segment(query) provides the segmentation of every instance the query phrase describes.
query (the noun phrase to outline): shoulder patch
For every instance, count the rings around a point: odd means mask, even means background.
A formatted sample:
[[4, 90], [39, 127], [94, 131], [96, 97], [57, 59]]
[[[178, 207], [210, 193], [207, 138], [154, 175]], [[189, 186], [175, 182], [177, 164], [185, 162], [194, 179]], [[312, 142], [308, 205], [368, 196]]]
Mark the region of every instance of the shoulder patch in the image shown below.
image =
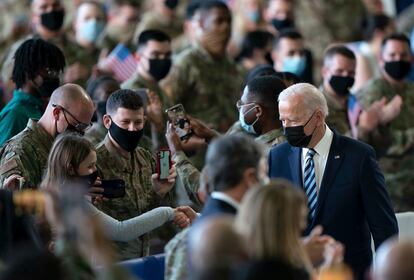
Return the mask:
[[0, 175], [2, 175], [17, 167], [18, 167], [18, 165], [16, 159], [12, 159], [7, 161], [0, 167]]
[[13, 151], [12, 151], [6, 155], [5, 159], [8, 160], [17, 154]]

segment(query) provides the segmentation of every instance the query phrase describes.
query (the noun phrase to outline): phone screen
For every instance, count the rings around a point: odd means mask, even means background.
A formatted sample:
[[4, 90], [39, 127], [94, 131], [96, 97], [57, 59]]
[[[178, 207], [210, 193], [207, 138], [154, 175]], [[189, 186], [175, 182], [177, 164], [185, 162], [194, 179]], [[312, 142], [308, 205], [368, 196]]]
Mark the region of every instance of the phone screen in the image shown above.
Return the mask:
[[169, 171], [171, 167], [170, 164], [170, 151], [168, 150], [161, 150], [157, 153], [158, 161], [158, 165], [159, 179], [162, 180], [166, 180], [169, 175]]
[[181, 140], [183, 140], [187, 139], [191, 136], [192, 132], [189, 121], [186, 117], [186, 114], [184, 108], [182, 104], [178, 104], [166, 110], [168, 117], [171, 122], [175, 127], [175, 132], [179, 135]]

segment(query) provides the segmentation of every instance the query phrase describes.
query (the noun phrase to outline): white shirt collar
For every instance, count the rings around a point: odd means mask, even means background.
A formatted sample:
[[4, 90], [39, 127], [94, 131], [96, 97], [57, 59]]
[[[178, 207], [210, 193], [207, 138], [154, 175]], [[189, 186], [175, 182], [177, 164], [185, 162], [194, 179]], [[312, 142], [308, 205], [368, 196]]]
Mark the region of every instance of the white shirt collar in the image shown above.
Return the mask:
[[[327, 158], [328, 156], [331, 145], [333, 138], [333, 133], [331, 129], [325, 124], [325, 131], [324, 135], [314, 148], [314, 149], [319, 156], [323, 158]], [[309, 149], [307, 148], [303, 148], [303, 154], [305, 157]]]
[[211, 197], [215, 199], [223, 201], [229, 204], [235, 208], [237, 210], [239, 209], [239, 205], [241, 204], [228, 195], [222, 192], [218, 192], [216, 191], [211, 193]]

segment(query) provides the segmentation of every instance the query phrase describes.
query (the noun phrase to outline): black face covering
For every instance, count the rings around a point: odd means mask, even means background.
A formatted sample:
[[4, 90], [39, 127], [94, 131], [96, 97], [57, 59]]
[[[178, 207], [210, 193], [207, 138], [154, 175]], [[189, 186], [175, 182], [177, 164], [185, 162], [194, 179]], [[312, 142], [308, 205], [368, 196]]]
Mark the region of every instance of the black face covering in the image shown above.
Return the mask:
[[396, 80], [401, 80], [405, 78], [409, 73], [411, 69], [411, 64], [410, 62], [399, 60], [401, 61], [394, 61], [386, 62], [384, 67], [387, 74]]
[[[312, 138], [314, 130], [311, 135], [306, 135], [304, 131], [304, 127], [309, 123], [313, 116], [313, 113], [312, 115], [309, 119], [304, 125], [288, 127], [284, 127], [284, 135], [287, 139], [288, 143], [292, 146], [299, 147], [307, 147], [307, 146], [310, 142]], [[314, 131], [317, 128], [315, 127]]]
[[355, 80], [354, 79], [354, 78], [346, 76], [347, 77], [341, 76], [331, 76], [329, 83], [330, 85], [337, 95], [341, 96], [345, 96], [349, 95], [350, 91], [349, 90], [353, 85]]
[[58, 78], [43, 78], [43, 82], [41, 86], [38, 87], [39, 94], [40, 96], [45, 98], [49, 98], [52, 94], [60, 85], [60, 79]]
[[111, 125], [109, 129], [109, 132], [115, 142], [116, 141], [120, 146], [120, 147], [129, 152], [133, 151], [137, 148], [139, 141], [141, 138], [143, 134], [143, 129], [136, 131], [130, 131], [126, 129], [124, 129], [115, 124], [115, 123], [112, 119], [111, 124]]
[[92, 187], [94, 184], [98, 176], [98, 175], [97, 171], [96, 171], [92, 173], [87, 175], [78, 176], [74, 177], [79, 180], [81, 184], [86, 185], [88, 187]]
[[157, 81], [161, 80], [166, 77], [169, 72], [171, 65], [172, 64], [171, 59], [167, 58], [165, 59], [149, 59], [149, 72], [153, 78]]
[[271, 23], [275, 29], [277, 29], [279, 31], [286, 28], [292, 28], [294, 27], [294, 23], [293, 20], [289, 19], [280, 20], [278, 19], [273, 19], [272, 18]]
[[52, 31], [58, 31], [63, 26], [64, 18], [64, 14], [65, 16], [64, 10], [60, 10], [56, 11], [52, 11], [48, 13], [45, 13], [41, 14], [41, 24], [48, 29]]
[[164, 2], [167, 7], [172, 10], [174, 10], [177, 6], [179, 1], [177, 0], [165, 0], [165, 2]]

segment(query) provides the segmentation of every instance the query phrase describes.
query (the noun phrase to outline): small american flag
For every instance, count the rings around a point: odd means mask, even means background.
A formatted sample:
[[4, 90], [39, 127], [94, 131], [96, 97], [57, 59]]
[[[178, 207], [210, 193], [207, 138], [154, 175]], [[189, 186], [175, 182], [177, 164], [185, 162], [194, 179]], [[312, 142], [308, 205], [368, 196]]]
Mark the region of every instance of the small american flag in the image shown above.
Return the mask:
[[358, 133], [358, 127], [357, 129], [359, 116], [362, 110], [362, 109], [358, 102], [356, 97], [350, 93], [348, 101], [348, 118], [350, 123], [352, 135], [353, 138], [357, 139]]
[[132, 54], [127, 47], [123, 44], [118, 44], [117, 46], [102, 63], [102, 68], [111, 70], [114, 74], [116, 79], [120, 81], [124, 81], [128, 79], [136, 72], [137, 64]]

